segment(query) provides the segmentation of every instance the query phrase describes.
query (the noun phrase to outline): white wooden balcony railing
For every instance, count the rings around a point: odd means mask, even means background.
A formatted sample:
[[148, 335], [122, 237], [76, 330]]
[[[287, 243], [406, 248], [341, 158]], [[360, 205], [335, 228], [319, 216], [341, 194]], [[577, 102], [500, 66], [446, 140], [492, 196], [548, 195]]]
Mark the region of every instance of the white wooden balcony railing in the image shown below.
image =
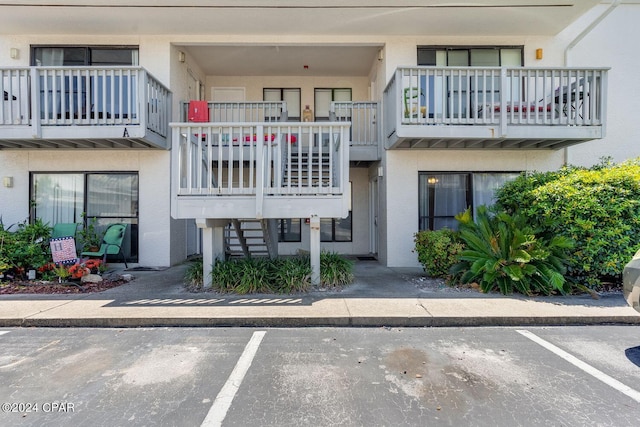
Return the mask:
[[351, 123], [351, 146], [368, 146], [377, 147], [379, 144], [379, 135], [377, 121], [379, 116], [378, 107], [378, 103], [373, 101], [333, 101], [330, 107], [330, 120], [334, 121]]
[[[350, 101], [346, 102], [332, 102], [329, 111], [329, 120], [335, 122], [350, 122], [350, 160], [357, 161], [372, 161], [381, 159], [379, 151], [381, 144], [379, 126], [377, 119], [379, 115], [378, 108], [379, 103], [368, 101]], [[214, 122], [249, 123], [258, 122], [284, 122], [288, 121], [287, 102], [251, 101], [241, 102], [207, 102], [207, 110], [204, 115], [198, 118], [190, 117], [189, 108], [190, 102], [182, 102], [181, 117], [182, 121], [198, 122], [205, 116], [205, 121]]]
[[[288, 117], [286, 102], [282, 101], [242, 101], [240, 102], [207, 102], [208, 112], [206, 122], [224, 123], [229, 122], [237, 123], [250, 122], [254, 123], [261, 122], [274, 122], [287, 121]], [[189, 118], [189, 102], [182, 102], [181, 120], [184, 122], [191, 121], [196, 121]]]
[[607, 68], [602, 68], [454, 67], [399, 67], [384, 92], [385, 115], [384, 135], [397, 143], [404, 137], [430, 139], [457, 139], [464, 138], [480, 140], [543, 139], [561, 141], [595, 139], [603, 136], [606, 118]]
[[349, 197], [349, 124], [336, 122], [314, 123], [263, 123], [172, 123], [173, 135], [172, 160], [174, 181], [172, 215], [176, 218], [262, 218], [307, 217], [312, 214], [328, 217], [346, 217]]
[[154, 135], [158, 145], [166, 145], [170, 115], [171, 93], [168, 89], [141, 67], [27, 67], [23, 68], [0, 68], [0, 92], [4, 97], [0, 109], [0, 139], [18, 139], [26, 136], [39, 139], [61, 139], [114, 137], [133, 138], [149, 133]]

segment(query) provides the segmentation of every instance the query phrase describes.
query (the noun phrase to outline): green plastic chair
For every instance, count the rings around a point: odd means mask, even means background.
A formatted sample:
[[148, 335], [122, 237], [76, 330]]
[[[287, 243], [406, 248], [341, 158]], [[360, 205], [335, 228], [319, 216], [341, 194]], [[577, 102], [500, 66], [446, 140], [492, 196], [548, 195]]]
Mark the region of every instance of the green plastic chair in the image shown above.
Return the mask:
[[78, 223], [58, 223], [55, 224], [51, 233], [51, 238], [75, 237], [77, 229]]
[[128, 267], [124, 254], [122, 251], [122, 245], [128, 224], [121, 224], [118, 223], [109, 225], [104, 234], [102, 244], [99, 250], [95, 252], [87, 251], [81, 253], [82, 257], [103, 257], [103, 263], [106, 263], [107, 255], [120, 255], [127, 269]]
[[422, 90], [415, 87], [409, 87], [404, 89], [403, 95], [404, 109], [405, 118], [417, 118], [418, 116], [419, 107], [424, 106], [420, 104], [420, 98], [424, 98], [424, 94]]

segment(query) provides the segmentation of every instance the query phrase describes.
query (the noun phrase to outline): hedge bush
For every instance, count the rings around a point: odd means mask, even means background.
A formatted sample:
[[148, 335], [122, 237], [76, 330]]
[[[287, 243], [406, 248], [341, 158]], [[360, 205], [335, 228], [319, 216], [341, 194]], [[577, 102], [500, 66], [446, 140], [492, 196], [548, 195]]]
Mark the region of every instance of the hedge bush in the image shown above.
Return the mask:
[[593, 287], [604, 281], [620, 281], [624, 266], [640, 248], [640, 158], [616, 165], [606, 161], [591, 168], [565, 168], [557, 172], [527, 174], [506, 185], [497, 192], [497, 208], [523, 215], [528, 223], [542, 230], [544, 236], [563, 236], [576, 242], [569, 259], [568, 274], [572, 280]]
[[432, 277], [447, 277], [452, 266], [456, 264], [459, 260], [459, 256], [464, 247], [457, 232], [446, 228], [434, 231], [428, 230], [420, 231], [414, 235], [414, 239], [415, 247], [414, 251], [418, 256], [418, 260], [427, 274]]

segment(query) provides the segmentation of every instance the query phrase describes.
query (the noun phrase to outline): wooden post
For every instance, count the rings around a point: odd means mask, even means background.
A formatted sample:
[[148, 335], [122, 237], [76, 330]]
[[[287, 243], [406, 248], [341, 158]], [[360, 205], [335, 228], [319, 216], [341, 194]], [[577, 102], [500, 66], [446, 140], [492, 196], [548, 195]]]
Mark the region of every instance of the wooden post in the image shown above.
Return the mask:
[[316, 215], [311, 215], [310, 220], [310, 256], [312, 273], [311, 274], [311, 281], [312, 285], [320, 285], [320, 218]]
[[224, 228], [228, 222], [227, 220], [199, 219], [196, 220], [197, 227], [203, 229], [203, 286], [207, 288], [212, 286], [212, 279], [211, 274], [213, 267], [218, 260], [224, 260], [225, 256], [224, 243]]

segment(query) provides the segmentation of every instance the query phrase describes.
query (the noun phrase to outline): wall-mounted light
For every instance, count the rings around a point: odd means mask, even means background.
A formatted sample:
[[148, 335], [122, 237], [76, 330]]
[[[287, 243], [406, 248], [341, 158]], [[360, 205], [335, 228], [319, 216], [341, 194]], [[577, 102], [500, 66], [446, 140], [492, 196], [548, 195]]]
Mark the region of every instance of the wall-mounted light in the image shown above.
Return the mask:
[[10, 51], [10, 58], [13, 59], [18, 59], [19, 57], [19, 49], [15, 48], [11, 48]]
[[536, 48], [535, 55], [536, 59], [539, 60], [543, 59], [543, 50], [542, 48], [538, 48], [537, 50]]
[[9, 176], [4, 176], [2, 180], [3, 184], [4, 187], [8, 188], [12, 188], [13, 186], [13, 177]]
[[378, 51], [377, 59], [380, 61], [382, 61], [384, 58], [384, 52], [382, 49]]
[[179, 62], [180, 62], [184, 63], [186, 59], [186, 56], [184, 52], [180, 51], [178, 53], [178, 58]]

